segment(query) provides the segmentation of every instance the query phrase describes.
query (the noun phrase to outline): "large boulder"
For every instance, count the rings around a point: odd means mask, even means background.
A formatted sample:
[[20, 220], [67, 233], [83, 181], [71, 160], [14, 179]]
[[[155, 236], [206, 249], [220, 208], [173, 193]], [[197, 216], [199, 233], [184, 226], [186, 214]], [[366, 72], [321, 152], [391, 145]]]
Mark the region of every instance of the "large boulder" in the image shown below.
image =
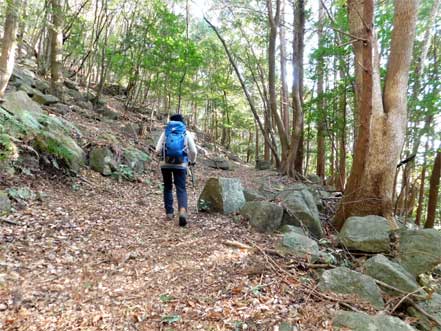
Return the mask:
[[281, 241], [278, 245], [277, 250], [283, 255], [291, 255], [304, 258], [313, 262], [320, 260], [320, 253], [318, 244], [312, 239], [305, 236], [294, 231], [289, 232], [284, 234]]
[[9, 199], [8, 194], [4, 191], [0, 190], [0, 216], [6, 214], [10, 212], [11, 208], [11, 203]]
[[338, 330], [367, 331], [382, 331], [386, 330], [395, 331], [414, 331], [414, 328], [398, 318], [382, 314], [372, 316], [362, 312], [356, 312], [342, 311], [337, 313], [337, 314], [333, 320], [333, 330], [340, 331]]
[[208, 179], [198, 201], [198, 211], [217, 212], [228, 214], [239, 211], [245, 203], [245, 199], [242, 186], [240, 180], [235, 178], [227, 178], [220, 177], [216, 178], [212, 178]]
[[263, 201], [254, 201], [250, 202], [247, 202], [244, 206], [240, 211], [241, 215], [245, 217], [249, 220], [250, 224], [253, 228], [259, 232], [272, 232], [279, 228], [281, 224], [283, 213], [283, 208], [278, 205], [274, 203]]
[[244, 189], [244, 191], [243, 191], [245, 199], [247, 202], [252, 201], [261, 201], [265, 200], [265, 197], [258, 192], [254, 190], [250, 189]]
[[278, 195], [277, 198], [281, 200], [285, 210], [282, 223], [297, 226], [303, 226], [308, 229], [311, 235], [317, 238], [323, 238], [323, 231], [318, 210], [312, 195], [307, 189], [300, 190], [286, 191]]
[[123, 150], [122, 160], [122, 164], [128, 167], [131, 171], [127, 179], [129, 180], [133, 180], [144, 172], [147, 163], [151, 160], [149, 155], [142, 151], [134, 147], [130, 147]]
[[[390, 260], [383, 255], [376, 255], [365, 262], [363, 266], [365, 274], [405, 292], [416, 292], [420, 287], [416, 280], [415, 276], [411, 274], [399, 264]], [[393, 295], [400, 295], [403, 293], [396, 293], [396, 291], [384, 289], [389, 293]], [[421, 295], [425, 292], [421, 290]]]
[[389, 232], [390, 228], [387, 220], [379, 216], [371, 215], [362, 217], [354, 216], [347, 219], [342, 228], [339, 235], [339, 239], [342, 245], [349, 249], [375, 253], [385, 252], [389, 252]]
[[345, 267], [337, 267], [337, 268], [325, 271], [322, 275], [319, 282], [318, 287], [321, 291], [330, 291], [339, 294], [350, 295], [354, 295], [364, 301], [371, 303], [376, 309], [384, 309], [384, 302], [382, 298], [380, 289], [376, 284], [374, 279], [369, 276], [363, 274], [349, 269]]
[[256, 164], [255, 168], [258, 170], [268, 170], [272, 168], [272, 162], [268, 160], [256, 160]]
[[41, 130], [34, 139], [34, 144], [37, 150], [55, 157], [57, 159], [62, 161], [64, 166], [65, 166], [74, 173], [79, 173], [81, 166], [83, 166], [85, 162], [85, 156], [84, 152], [71, 137], [64, 133], [59, 131], [45, 130]]
[[77, 174], [80, 167], [84, 162], [84, 155], [83, 151], [71, 137], [71, 132], [76, 132], [76, 134], [80, 134], [78, 130], [73, 125], [59, 117], [55, 116], [50, 116], [43, 112], [40, 106], [36, 103], [23, 91], [19, 91], [6, 94], [5, 99], [0, 108], [0, 123], [6, 130], [10, 134], [19, 139], [25, 138], [32, 141], [34, 146], [40, 153], [49, 155], [55, 160], [62, 161], [62, 164]]
[[[431, 315], [441, 322], [441, 294], [434, 293], [430, 299], [425, 301], [419, 302], [418, 305], [424, 311]], [[441, 331], [441, 326], [435, 326], [432, 320], [430, 320], [427, 316], [422, 314], [419, 310], [415, 309], [415, 307], [411, 306], [408, 309], [409, 316], [410, 315], [417, 318], [418, 320], [416, 324], [419, 330], [430, 331]]]
[[34, 89], [34, 94], [33, 92], [32, 100], [42, 105], [49, 105], [57, 103], [61, 101], [56, 97], [52, 95], [43, 93], [38, 90]]
[[206, 165], [211, 168], [225, 170], [231, 170], [232, 168], [231, 162], [229, 160], [222, 158], [215, 158], [213, 159], [207, 159], [205, 162]]
[[100, 173], [105, 176], [109, 176], [112, 174], [112, 170], [116, 167], [113, 154], [111, 150], [107, 147], [96, 147], [90, 150], [89, 157], [89, 164], [92, 170], [96, 171]]
[[29, 187], [23, 186], [19, 187], [12, 187], [7, 190], [8, 196], [12, 199], [16, 201], [27, 201], [36, 199], [36, 195]]
[[399, 257], [398, 257], [400, 264], [415, 276], [425, 272], [432, 271], [437, 265], [441, 264], [441, 251], [440, 247], [441, 239], [441, 232], [435, 229], [409, 230], [403, 229], [399, 231]]

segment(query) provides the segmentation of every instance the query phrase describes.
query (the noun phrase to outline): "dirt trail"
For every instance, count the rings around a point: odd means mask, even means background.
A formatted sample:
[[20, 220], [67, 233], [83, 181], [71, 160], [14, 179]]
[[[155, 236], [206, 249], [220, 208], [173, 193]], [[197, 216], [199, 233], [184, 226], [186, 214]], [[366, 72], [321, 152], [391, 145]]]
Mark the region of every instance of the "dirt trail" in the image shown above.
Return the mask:
[[[32, 182], [32, 189], [45, 191], [48, 195], [43, 202], [35, 202], [15, 214], [14, 219], [20, 226], [0, 224], [0, 232], [2, 243], [0, 255], [2, 277], [6, 279], [6, 285], [0, 288], [1, 328], [5, 330], [162, 330], [241, 330], [241, 323], [246, 323], [251, 330], [269, 330], [282, 319], [297, 320], [298, 299], [286, 294], [272, 270], [254, 271], [256, 263], [262, 267], [266, 264], [257, 256], [249, 256], [248, 252], [223, 245], [224, 240], [252, 241], [262, 245], [271, 245], [273, 238], [250, 232], [246, 225], [221, 215], [196, 214], [193, 193], [189, 190], [191, 216], [188, 228], [179, 228], [176, 223], [166, 223], [163, 219], [162, 200], [158, 171], [153, 171], [148, 179], [151, 184], [119, 182], [87, 170], [81, 180], [40, 178]], [[239, 176], [249, 181], [255, 174], [252, 170], [239, 168], [236, 172], [228, 172], [227, 176]], [[203, 170], [204, 178], [220, 172]], [[198, 189], [202, 188], [204, 179], [200, 178]]]

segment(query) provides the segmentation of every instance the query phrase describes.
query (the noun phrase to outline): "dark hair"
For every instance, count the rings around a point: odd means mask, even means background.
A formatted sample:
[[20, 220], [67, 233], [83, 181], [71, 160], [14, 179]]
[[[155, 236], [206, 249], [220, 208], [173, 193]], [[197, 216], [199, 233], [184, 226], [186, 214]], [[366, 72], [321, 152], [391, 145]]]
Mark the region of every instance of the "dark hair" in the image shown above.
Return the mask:
[[178, 121], [184, 123], [185, 123], [184, 118], [181, 114], [175, 114], [170, 116], [170, 121]]

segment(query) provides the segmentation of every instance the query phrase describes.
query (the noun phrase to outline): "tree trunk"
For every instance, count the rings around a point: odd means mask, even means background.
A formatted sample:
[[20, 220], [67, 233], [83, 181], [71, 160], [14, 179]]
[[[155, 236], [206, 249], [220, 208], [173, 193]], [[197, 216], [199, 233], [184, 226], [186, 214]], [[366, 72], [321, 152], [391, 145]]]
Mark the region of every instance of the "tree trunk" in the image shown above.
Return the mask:
[[439, 189], [441, 170], [441, 150], [438, 150], [436, 155], [430, 180], [429, 198], [428, 203], [428, 207], [427, 216], [424, 228], [433, 228], [435, 223], [435, 219], [437, 203], [438, 199]]
[[[277, 109], [276, 80], [276, 48], [277, 30], [280, 18], [280, 0], [276, 0], [276, 10], [273, 16], [273, 8], [272, 0], [267, 0], [267, 4], [269, 23], [270, 29], [268, 51], [268, 83], [269, 99], [271, 114], [274, 119], [279, 135], [282, 152], [282, 164], [287, 159], [289, 146], [288, 136]], [[280, 166], [279, 162], [278, 166]]]
[[416, 214], [415, 224], [419, 226], [421, 225], [421, 219], [423, 212], [424, 205], [425, 187], [426, 172], [427, 164], [428, 140], [427, 142], [426, 140], [424, 158], [423, 164], [421, 170], [420, 180], [420, 184], [418, 200], [418, 205], [417, 209]]
[[1, 46], [0, 65], [0, 99], [3, 97], [11, 75], [14, 67], [16, 46], [17, 46], [16, 38], [17, 34], [19, 17], [19, 11], [21, 7], [21, 0], [15, 0], [13, 1], [7, 1], [6, 16], [4, 26], [4, 32]]
[[290, 131], [289, 114], [289, 98], [288, 87], [286, 77], [286, 62], [287, 62], [285, 30], [284, 24], [285, 12], [285, 0], [281, 0], [281, 22], [279, 25], [280, 50], [280, 60], [281, 82], [281, 112], [285, 129], [288, 135]]
[[346, 88], [345, 75], [344, 70], [340, 69], [340, 77], [342, 81], [340, 94], [339, 99], [339, 115], [341, 120], [339, 134], [339, 153], [338, 166], [337, 168], [338, 172], [336, 178], [336, 187], [337, 191], [343, 191], [345, 186], [346, 168]]
[[[322, 180], [324, 183], [325, 175], [325, 160], [326, 156], [325, 143], [325, 129], [326, 131], [325, 118], [326, 115], [325, 110], [325, 99], [323, 94], [324, 90], [324, 60], [322, 55], [317, 61], [317, 97], [318, 101], [317, 108], [318, 117], [317, 124], [317, 154], [316, 173]], [[324, 9], [321, 1], [319, 7], [318, 35], [318, 46], [319, 48], [323, 46], [323, 29]]]
[[379, 55], [373, 30], [374, 0], [350, 0], [348, 3], [350, 27], [351, 34], [359, 39], [354, 44], [356, 66], [362, 72], [356, 79], [358, 98], [359, 127], [353, 164], [344, 196], [340, 204], [334, 221], [337, 229], [341, 228], [348, 217], [355, 215], [378, 215], [386, 217], [389, 221], [391, 227], [397, 227], [392, 217], [392, 195], [395, 170], [404, 141], [407, 121], [407, 86], [414, 39], [418, 4], [417, 0], [396, 1], [390, 52], [388, 62], [383, 95], [382, 94], [379, 67]]
[[50, 53], [51, 81], [51, 85], [52, 93], [58, 95], [59, 85], [62, 79], [62, 62], [63, 40], [63, 16], [62, 9], [61, 0], [50, 0], [51, 7], [52, 23], [50, 29], [50, 44], [51, 48]]
[[302, 174], [303, 148], [303, 127], [304, 123], [303, 104], [303, 62], [304, 40], [304, 28], [305, 24], [304, 9], [304, 0], [296, 0], [294, 6], [294, 21], [293, 44], [293, 84], [292, 88], [293, 108], [293, 122], [288, 156], [283, 167], [283, 172], [288, 175], [294, 177], [297, 173]]

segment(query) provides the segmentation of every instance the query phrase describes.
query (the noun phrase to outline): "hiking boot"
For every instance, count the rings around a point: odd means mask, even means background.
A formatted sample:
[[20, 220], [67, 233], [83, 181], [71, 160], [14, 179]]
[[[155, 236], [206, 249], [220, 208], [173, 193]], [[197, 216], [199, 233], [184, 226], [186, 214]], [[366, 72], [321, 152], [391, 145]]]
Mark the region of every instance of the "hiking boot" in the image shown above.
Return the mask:
[[166, 216], [165, 220], [168, 221], [172, 221], [174, 217], [174, 215], [172, 214], [166, 214]]
[[187, 215], [185, 210], [181, 210], [180, 212], [179, 219], [179, 226], [184, 227], [187, 225]]

